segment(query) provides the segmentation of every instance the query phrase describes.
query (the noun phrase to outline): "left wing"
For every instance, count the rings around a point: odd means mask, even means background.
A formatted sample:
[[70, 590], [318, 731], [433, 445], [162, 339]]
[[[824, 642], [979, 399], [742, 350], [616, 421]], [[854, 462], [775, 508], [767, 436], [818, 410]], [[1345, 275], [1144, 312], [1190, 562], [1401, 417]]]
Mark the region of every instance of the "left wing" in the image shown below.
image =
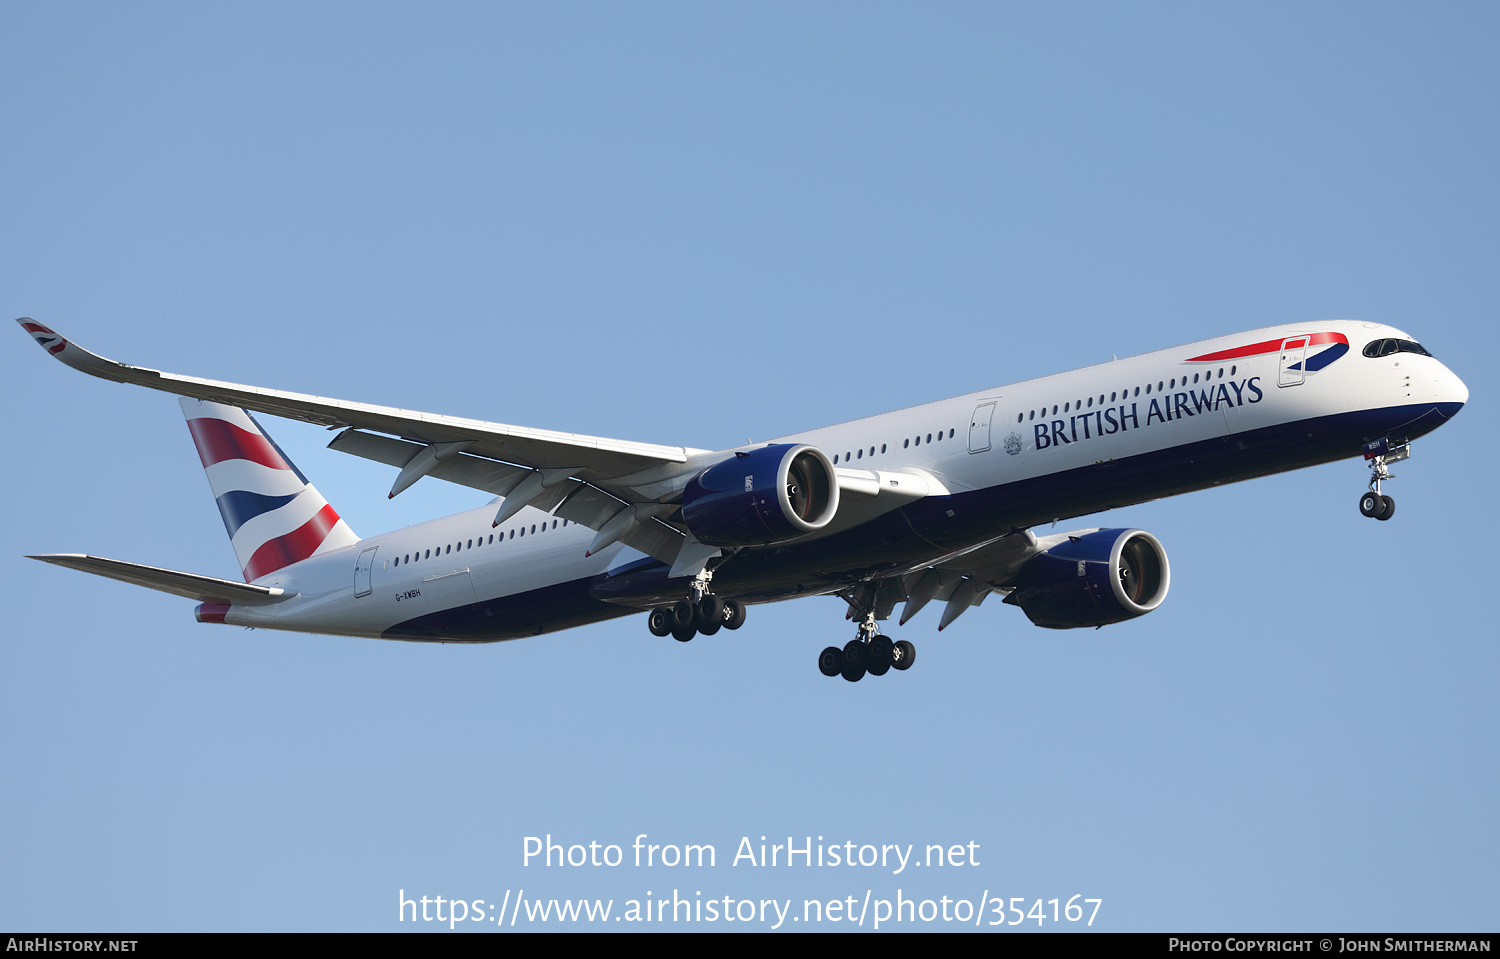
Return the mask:
[[[97, 377], [334, 428], [344, 427], [328, 446], [399, 469], [389, 495], [393, 497], [426, 474], [504, 497], [493, 522], [498, 525], [529, 505], [597, 531], [591, 553], [619, 541], [673, 565], [672, 576], [693, 575], [721, 551], [698, 542], [675, 511], [689, 479], [735, 452], [665, 446], [530, 428], [373, 405], [179, 375], [118, 362], [96, 355], [27, 317], [16, 321], [47, 351], [68, 366]], [[917, 471], [875, 473], [840, 469], [836, 478], [841, 491], [857, 494], [823, 535], [853, 526], [923, 496], [947, 493], [936, 477]]]
[[679, 466], [703, 451], [529, 428], [346, 401], [185, 376], [125, 364], [96, 355], [26, 317], [17, 321], [40, 345], [66, 365], [98, 377], [330, 427], [347, 427], [394, 435], [424, 446], [464, 443], [467, 452], [537, 469], [566, 469], [585, 481], [616, 479], [656, 468]]
[[94, 376], [330, 427], [345, 427], [329, 447], [398, 467], [401, 471], [391, 491], [392, 497], [427, 473], [505, 497], [494, 521], [497, 525], [531, 504], [597, 530], [629, 507], [641, 521], [624, 524], [610, 542], [623, 541], [665, 561], [675, 561], [686, 538], [682, 531], [657, 521], [658, 507], [679, 493], [689, 477], [722, 456], [707, 451], [537, 429], [366, 404], [167, 373], [103, 358], [26, 317], [16, 321], [47, 351], [68, 366]]

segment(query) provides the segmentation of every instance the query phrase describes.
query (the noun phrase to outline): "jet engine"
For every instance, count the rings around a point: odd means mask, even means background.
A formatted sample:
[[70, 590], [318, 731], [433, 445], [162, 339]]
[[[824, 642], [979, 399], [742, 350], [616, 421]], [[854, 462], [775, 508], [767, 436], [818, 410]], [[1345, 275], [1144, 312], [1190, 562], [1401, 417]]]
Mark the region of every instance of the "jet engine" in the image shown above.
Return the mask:
[[1035, 625], [1050, 628], [1096, 627], [1116, 623], [1145, 614], [1160, 605], [1168, 591], [1170, 574], [1167, 556], [1157, 538], [1138, 529], [1106, 529], [1070, 538], [1029, 559], [1017, 574], [1016, 587], [1003, 601], [1020, 607]]
[[698, 541], [713, 546], [736, 547], [785, 543], [825, 527], [833, 518], [839, 505], [839, 489], [835, 470], [828, 456], [814, 446], [778, 444], [741, 452], [709, 468], [690, 480], [683, 493], [682, 519]]

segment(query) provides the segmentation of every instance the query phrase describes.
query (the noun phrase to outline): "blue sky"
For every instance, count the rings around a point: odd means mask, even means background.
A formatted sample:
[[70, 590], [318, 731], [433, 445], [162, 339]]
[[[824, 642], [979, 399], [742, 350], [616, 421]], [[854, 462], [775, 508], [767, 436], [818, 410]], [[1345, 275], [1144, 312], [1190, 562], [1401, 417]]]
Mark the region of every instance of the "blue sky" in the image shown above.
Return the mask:
[[[31, 562], [23, 553], [79, 551], [233, 578], [237, 569], [174, 399], [66, 371], [16, 330], [1, 355], [7, 502], [0, 558], [11, 596], [0, 648], [0, 927], [65, 930], [395, 930], [398, 891], [446, 898], [687, 896], [753, 898], [934, 897], [1103, 898], [1094, 928], [1117, 930], [1494, 930], [1499, 799], [1491, 570], [1497, 231], [1497, 10], [1486, 4], [1024, 5], [28, 4], [0, 8], [0, 301], [107, 356], [176, 372], [545, 428], [715, 449], [1237, 330], [1330, 317], [1389, 322], [1413, 334], [1468, 382], [1470, 406], [1395, 469], [1396, 519], [1372, 524], [1355, 510], [1367, 473], [1353, 460], [1075, 521], [1149, 529], [1172, 557], [1172, 595], [1149, 617], [1098, 631], [1041, 631], [993, 599], [938, 635], [932, 608], [891, 635], [918, 643], [911, 672], [850, 685], [816, 673], [817, 651], [852, 635], [834, 598], [754, 608], [744, 630], [682, 645], [647, 635], [643, 616], [516, 643], [469, 647], [388, 643], [195, 625], [190, 602]], [[323, 430], [268, 418], [264, 424], [358, 532], [366, 535], [482, 503], [482, 495], [427, 479], [388, 503], [389, 470], [327, 450]], [[978, 843], [980, 865], [940, 870], [756, 869], [728, 864], [741, 838], [887, 844]], [[524, 836], [574, 843], [713, 843], [714, 869], [524, 867]]]

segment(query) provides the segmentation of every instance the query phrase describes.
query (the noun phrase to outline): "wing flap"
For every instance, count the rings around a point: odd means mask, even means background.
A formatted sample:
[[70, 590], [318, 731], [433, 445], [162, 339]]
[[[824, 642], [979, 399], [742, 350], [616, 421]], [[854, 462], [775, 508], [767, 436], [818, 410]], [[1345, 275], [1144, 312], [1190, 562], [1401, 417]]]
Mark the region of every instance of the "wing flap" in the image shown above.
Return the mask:
[[[425, 474], [504, 497], [532, 470], [461, 452], [435, 463]], [[420, 444], [350, 429], [340, 433], [327, 445], [331, 449], [399, 468], [403, 467], [427, 448]]]
[[247, 605], [264, 605], [277, 603], [296, 596], [295, 591], [256, 585], [83, 554], [45, 554], [27, 556], [29, 558], [208, 603]]

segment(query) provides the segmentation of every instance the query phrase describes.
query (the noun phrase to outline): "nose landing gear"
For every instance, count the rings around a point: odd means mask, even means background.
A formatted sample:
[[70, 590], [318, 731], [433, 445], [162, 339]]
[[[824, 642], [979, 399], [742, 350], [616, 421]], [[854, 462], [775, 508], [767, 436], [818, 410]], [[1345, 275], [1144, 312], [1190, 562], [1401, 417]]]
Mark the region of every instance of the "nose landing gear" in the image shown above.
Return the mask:
[[1389, 520], [1395, 513], [1394, 499], [1380, 491], [1382, 482], [1392, 478], [1388, 465], [1410, 457], [1410, 443], [1404, 441], [1394, 446], [1387, 437], [1363, 445], [1364, 459], [1369, 462], [1372, 474], [1369, 485], [1369, 491], [1361, 496], [1359, 506], [1361, 515], [1383, 521]]

